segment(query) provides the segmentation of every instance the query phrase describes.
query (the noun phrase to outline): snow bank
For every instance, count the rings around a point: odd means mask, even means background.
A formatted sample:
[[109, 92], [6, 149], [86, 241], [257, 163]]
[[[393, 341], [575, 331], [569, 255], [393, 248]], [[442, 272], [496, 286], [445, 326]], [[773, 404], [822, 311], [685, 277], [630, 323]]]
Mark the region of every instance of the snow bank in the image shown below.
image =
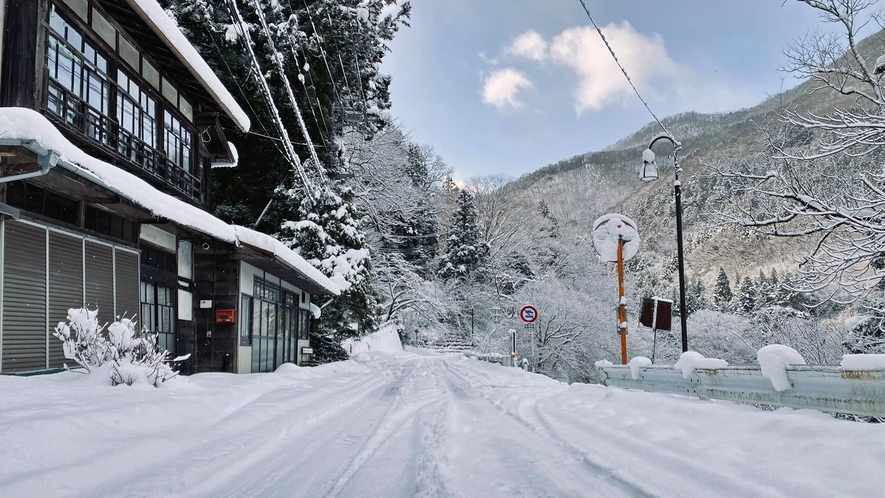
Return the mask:
[[358, 340], [348, 339], [342, 343], [342, 347], [351, 355], [368, 352], [386, 352], [390, 353], [403, 352], [403, 347], [399, 337], [397, 324], [390, 322], [381, 326], [377, 332], [368, 335]]
[[598, 368], [599, 367], [611, 366], [614, 364], [613, 363], [607, 360], [598, 360], [600, 361], [596, 361], [594, 365]]
[[652, 365], [652, 361], [646, 357], [639, 356], [634, 358], [630, 360], [629, 364], [631, 371], [631, 375], [634, 380], [639, 380], [639, 372], [641, 367], [648, 366]]
[[57, 151], [60, 155], [59, 165], [92, 182], [105, 187], [149, 211], [155, 216], [169, 220], [228, 243], [239, 245], [244, 243], [279, 259], [334, 295], [340, 294], [340, 288], [298, 254], [279, 241], [266, 234], [244, 227], [229, 224], [198, 208], [181, 200], [161, 192], [146, 182], [118, 167], [94, 158], [78, 148], [69, 141], [43, 116], [33, 110], [21, 108], [0, 108], [0, 128], [4, 133], [3, 138], [33, 140], [46, 149]]
[[757, 353], [757, 358], [761, 368], [762, 375], [770, 380], [775, 390], [781, 392], [792, 387], [786, 372], [787, 366], [793, 364], [806, 364], [804, 358], [795, 349], [783, 345], [776, 344], [763, 347]]
[[302, 368], [293, 363], [284, 363], [278, 367], [274, 372], [275, 373], [282, 374], [295, 373], [299, 372]]
[[628, 217], [617, 214], [607, 214], [594, 221], [593, 244], [601, 260], [607, 262], [617, 262], [617, 249], [619, 238], [624, 241], [623, 256], [624, 261], [631, 259], [639, 251], [640, 241], [636, 223]]
[[728, 362], [724, 360], [712, 358], [706, 358], [698, 352], [688, 351], [683, 353], [675, 364], [674, 369], [682, 371], [683, 377], [687, 379], [693, 374], [695, 369], [710, 369], [725, 368], [728, 366]]
[[885, 354], [844, 354], [839, 367], [843, 370], [864, 371], [875, 370], [885, 370]]

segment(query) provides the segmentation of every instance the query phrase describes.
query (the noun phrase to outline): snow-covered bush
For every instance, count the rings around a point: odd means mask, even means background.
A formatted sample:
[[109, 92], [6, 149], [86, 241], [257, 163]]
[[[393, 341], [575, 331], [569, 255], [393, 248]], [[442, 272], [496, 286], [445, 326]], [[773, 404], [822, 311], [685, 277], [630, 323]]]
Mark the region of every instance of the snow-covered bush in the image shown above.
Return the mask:
[[[178, 375], [166, 360], [169, 353], [158, 346], [157, 334], [152, 334], [145, 328], [138, 329], [135, 320], [128, 318], [120, 318], [109, 325], [100, 325], [97, 316], [99, 310], [79, 309], [68, 309], [67, 322], [59, 322], [52, 335], [63, 341], [63, 349], [66, 358], [74, 361], [89, 373], [107, 373], [113, 386], [124, 384], [129, 385], [145, 382], [156, 387]], [[186, 360], [188, 356], [176, 358], [170, 363]]]

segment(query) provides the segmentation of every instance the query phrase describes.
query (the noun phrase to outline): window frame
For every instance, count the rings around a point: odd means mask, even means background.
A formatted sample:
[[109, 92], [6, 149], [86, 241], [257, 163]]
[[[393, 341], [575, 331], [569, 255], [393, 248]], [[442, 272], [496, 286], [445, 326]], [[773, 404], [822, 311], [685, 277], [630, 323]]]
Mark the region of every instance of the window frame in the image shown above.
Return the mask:
[[[46, 41], [42, 106], [48, 116], [79, 133], [117, 158], [121, 158], [151, 175], [192, 201], [203, 202], [206, 197], [203, 186], [205, 169], [202, 165], [198, 129], [193, 120], [194, 107], [192, 98], [182, 93], [178, 85], [169, 82], [172, 78], [133, 41], [111, 15], [87, 1], [88, 19], [84, 18], [61, 0], [52, 0], [49, 4], [43, 23]], [[90, 21], [95, 13], [99, 15], [114, 29], [114, 42], [96, 32]], [[123, 103], [132, 104], [139, 114], [140, 131], [134, 134], [127, 126]], [[64, 83], [59, 68], [63, 59], [72, 61], [70, 83]], [[134, 67], [123, 53], [122, 43], [138, 52], [138, 67]], [[89, 90], [89, 81], [100, 82], [97, 107]], [[157, 75], [155, 84], [144, 74], [146, 65]], [[175, 92], [174, 102], [165, 97], [163, 90], [167, 87]], [[70, 57], [60, 57], [62, 47]], [[96, 57], [100, 57], [103, 65], [96, 65]], [[139, 93], [138, 99], [132, 93]]]

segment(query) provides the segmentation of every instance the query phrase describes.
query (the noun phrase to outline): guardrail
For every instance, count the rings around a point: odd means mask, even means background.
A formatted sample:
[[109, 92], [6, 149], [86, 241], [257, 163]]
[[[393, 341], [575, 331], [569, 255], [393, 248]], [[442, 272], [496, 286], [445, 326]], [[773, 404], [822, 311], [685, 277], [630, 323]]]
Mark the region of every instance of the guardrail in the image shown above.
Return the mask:
[[483, 353], [472, 351], [464, 351], [464, 354], [469, 357], [473, 357], [483, 361], [500, 364], [506, 366], [510, 366], [511, 360], [509, 356], [504, 355], [496, 353]]
[[687, 379], [671, 366], [647, 366], [639, 368], [638, 378], [634, 380], [629, 366], [597, 366], [597, 372], [601, 385], [697, 397], [701, 399], [712, 399], [790, 407], [796, 409], [810, 409], [863, 416], [885, 417], [885, 370], [867, 371], [844, 370], [833, 366], [790, 365], [786, 370], [791, 387], [781, 392], [775, 391], [770, 380], [762, 376], [760, 368], [752, 366], [738, 366], [719, 369], [698, 369]]

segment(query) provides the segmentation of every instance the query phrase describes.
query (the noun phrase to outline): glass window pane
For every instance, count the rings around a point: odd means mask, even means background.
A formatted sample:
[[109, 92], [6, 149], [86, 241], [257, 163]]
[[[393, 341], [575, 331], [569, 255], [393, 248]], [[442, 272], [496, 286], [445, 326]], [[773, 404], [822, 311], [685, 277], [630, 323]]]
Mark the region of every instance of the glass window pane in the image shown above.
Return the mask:
[[112, 47], [116, 49], [116, 30], [107, 20], [94, 9], [92, 10], [92, 27], [99, 36], [103, 38], [105, 42]]
[[261, 302], [254, 302], [252, 310], [252, 342], [254, 347], [256, 342], [255, 338], [259, 337], [261, 333]]
[[60, 17], [54, 5], [50, 9], [50, 27], [56, 32], [62, 35], [64, 34], [65, 26], [64, 20]]
[[180, 241], [178, 245], [178, 275], [183, 278], [188, 279], [193, 279], [193, 244], [186, 241]]
[[155, 89], [159, 89], [160, 85], [160, 79], [158, 71], [146, 59], [142, 59], [142, 74], [150, 85], [154, 87]]
[[250, 325], [252, 314], [251, 306], [252, 302], [251, 298], [244, 294], [241, 297], [241, 304], [239, 312], [240, 345], [249, 345], [249, 339]]
[[268, 327], [267, 336], [272, 338], [276, 336], [277, 330], [277, 306], [274, 304], [268, 304], [268, 317], [267, 315], [268, 323]]

